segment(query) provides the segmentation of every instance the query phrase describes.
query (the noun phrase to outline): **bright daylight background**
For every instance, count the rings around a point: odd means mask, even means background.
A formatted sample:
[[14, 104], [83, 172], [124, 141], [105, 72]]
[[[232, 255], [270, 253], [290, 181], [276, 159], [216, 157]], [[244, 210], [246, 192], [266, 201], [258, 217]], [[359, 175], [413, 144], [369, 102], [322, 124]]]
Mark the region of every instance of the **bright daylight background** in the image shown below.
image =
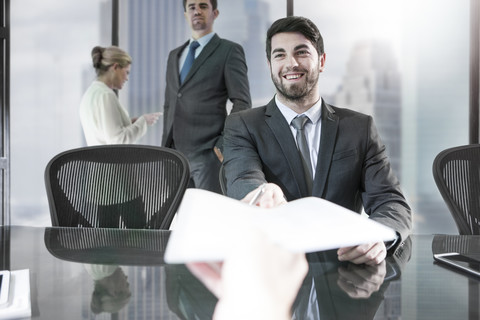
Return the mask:
[[[455, 233], [456, 229], [433, 181], [431, 167], [435, 154], [448, 147], [468, 143], [469, 0], [410, 0], [398, 1], [376, 0], [295, 0], [295, 14], [306, 16], [315, 22], [323, 34], [327, 56], [326, 70], [320, 80], [322, 95], [330, 103], [358, 109], [373, 115], [389, 151], [406, 195], [415, 212], [415, 233]], [[84, 145], [78, 114], [79, 103], [84, 90], [94, 78], [90, 60], [90, 49], [97, 44], [108, 45], [110, 40], [110, 2], [106, 0], [14, 0], [11, 7], [11, 140], [11, 202], [12, 224], [48, 226], [50, 221], [43, 179], [45, 165], [54, 155], [64, 150]], [[132, 115], [162, 110], [166, 57], [168, 51], [184, 42], [188, 36], [181, 6], [174, 2], [153, 0], [135, 1], [121, 0], [121, 46], [131, 53], [134, 59], [130, 81], [121, 93], [121, 99]], [[286, 5], [279, 0], [219, 0], [220, 15], [214, 26], [220, 36], [240, 43], [245, 47], [249, 68], [249, 75], [255, 107], [263, 104], [274, 95], [265, 60], [264, 47], [265, 31], [274, 20], [285, 15]], [[161, 140], [161, 125], [140, 143], [159, 144]]]

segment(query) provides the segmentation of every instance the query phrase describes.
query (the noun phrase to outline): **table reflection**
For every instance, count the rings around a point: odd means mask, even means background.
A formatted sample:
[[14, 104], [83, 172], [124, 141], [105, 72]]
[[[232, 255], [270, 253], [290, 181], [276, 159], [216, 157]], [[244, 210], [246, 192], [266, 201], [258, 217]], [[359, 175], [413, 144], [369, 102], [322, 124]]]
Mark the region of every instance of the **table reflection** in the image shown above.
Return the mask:
[[[451, 252], [456, 252], [466, 254], [477, 259], [480, 259], [480, 236], [476, 235], [472, 236], [464, 235], [449, 235], [439, 234], [434, 236], [432, 243], [432, 254], [437, 254]], [[478, 277], [472, 275], [444, 264], [435, 262], [438, 265], [453, 272], [456, 272], [463, 275], [468, 278], [468, 319], [479, 319], [480, 313], [480, 286]]]
[[[31, 282], [32, 319], [170, 319], [192, 319], [197, 312], [199, 318], [206, 319], [212, 315], [217, 299], [182, 265], [166, 265], [163, 260], [163, 254], [170, 232], [157, 230], [129, 230], [78, 228], [42, 228], [13, 226], [0, 228], [0, 244], [4, 268], [11, 270], [29, 269]], [[387, 258], [384, 270], [359, 287], [352, 278], [365, 271], [357, 269], [355, 265], [337, 262], [334, 254], [325, 252], [309, 255], [310, 269], [309, 280], [305, 279], [304, 288], [299, 294], [295, 306], [300, 305], [300, 301], [316, 296], [316, 301], [309, 306], [317, 306], [322, 319], [361, 318], [387, 319], [479, 319], [479, 280], [452, 269], [448, 269], [434, 262], [432, 253], [438, 250], [480, 253], [480, 236], [447, 235], [435, 237], [431, 235], [414, 235], [411, 249], [408, 243], [400, 247], [394, 256]], [[131, 295], [126, 304], [115, 313], [104, 312], [95, 315], [91, 307], [96, 282], [86, 269], [85, 264], [97, 264], [119, 267], [126, 277]], [[380, 285], [375, 279], [381, 279], [384, 271], [386, 275]], [[411, 253], [411, 260], [407, 263]]]
[[[387, 258], [382, 264], [373, 267], [345, 262], [339, 262], [335, 250], [308, 254], [309, 270], [294, 304], [292, 312], [292, 319], [374, 319], [374, 318], [385, 299], [386, 293], [390, 286], [398, 281], [405, 263], [410, 259], [412, 243], [409, 238], [397, 251], [393, 256]], [[217, 300], [189, 270], [184, 265], [166, 265], [166, 272], [168, 307], [181, 319], [211, 319]], [[398, 282], [393, 288], [394, 293], [389, 294], [388, 306], [399, 307], [396, 311], [400, 317], [400, 301], [393, 302], [391, 298], [400, 300], [401, 294], [401, 287]], [[387, 312], [391, 315], [391, 309]]]
[[117, 313], [129, 302], [131, 295], [128, 279], [123, 270], [120, 266], [112, 265], [85, 264], [84, 267], [94, 282], [94, 289], [92, 293], [90, 308], [94, 314], [99, 314], [103, 312], [110, 313]]
[[[138, 307], [158, 309], [156, 306], [168, 306], [168, 313], [163, 310], [161, 316], [157, 314], [154, 318], [211, 319], [218, 299], [183, 265], [169, 265], [164, 263], [163, 257], [170, 231], [150, 230], [134, 230], [75, 228], [46, 228], [44, 238], [47, 249], [56, 258], [71, 262], [81, 263], [93, 283], [92, 287], [90, 307], [93, 314], [104, 313], [114, 314], [127, 319], [134, 311], [144, 313]], [[387, 293], [392, 284], [398, 281], [403, 267], [410, 257], [411, 251], [411, 240], [407, 239], [393, 255], [377, 266], [356, 265], [348, 262], [339, 262], [335, 250], [308, 254], [309, 270], [293, 306], [292, 319], [373, 319], [380, 309], [390, 308], [387, 313], [392, 314], [392, 306], [400, 306], [401, 287], [399, 282]], [[388, 300], [387, 307], [384, 302], [386, 295]], [[399, 316], [402, 311], [394, 310]]]

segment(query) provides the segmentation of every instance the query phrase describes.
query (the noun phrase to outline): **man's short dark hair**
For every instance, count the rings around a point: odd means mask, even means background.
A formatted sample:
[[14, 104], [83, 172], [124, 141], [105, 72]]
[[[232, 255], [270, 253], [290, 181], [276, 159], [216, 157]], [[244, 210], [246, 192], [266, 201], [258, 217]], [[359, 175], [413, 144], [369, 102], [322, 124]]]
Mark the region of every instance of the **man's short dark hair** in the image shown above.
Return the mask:
[[291, 17], [282, 18], [274, 22], [270, 27], [267, 32], [266, 43], [266, 53], [268, 61], [272, 60], [271, 59], [271, 41], [273, 36], [279, 33], [290, 32], [296, 32], [300, 33], [308, 39], [313, 45], [316, 49], [318, 54], [320, 55], [324, 53], [324, 48], [323, 39], [318, 29], [314, 23], [310, 20], [306, 18], [302, 17], [294, 16], [289, 16]]
[[[212, 10], [216, 10], [217, 8], [217, 0], [209, 0], [212, 7]], [[186, 4], [187, 0], [183, 0], [183, 3], [184, 11], [186, 11]]]

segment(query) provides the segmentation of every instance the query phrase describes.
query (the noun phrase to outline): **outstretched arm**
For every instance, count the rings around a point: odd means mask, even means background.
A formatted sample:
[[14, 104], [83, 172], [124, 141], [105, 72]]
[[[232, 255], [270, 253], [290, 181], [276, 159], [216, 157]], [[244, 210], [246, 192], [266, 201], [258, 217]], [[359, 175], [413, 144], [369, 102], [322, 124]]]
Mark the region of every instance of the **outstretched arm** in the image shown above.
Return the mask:
[[192, 263], [187, 265], [191, 272], [199, 278], [219, 299], [215, 311], [213, 319], [217, 320], [250, 319], [269, 319], [282, 320], [291, 319], [291, 307], [308, 270], [308, 264], [303, 253], [293, 253], [271, 242], [265, 235], [255, 228], [248, 232], [249, 237], [243, 238], [223, 263]]

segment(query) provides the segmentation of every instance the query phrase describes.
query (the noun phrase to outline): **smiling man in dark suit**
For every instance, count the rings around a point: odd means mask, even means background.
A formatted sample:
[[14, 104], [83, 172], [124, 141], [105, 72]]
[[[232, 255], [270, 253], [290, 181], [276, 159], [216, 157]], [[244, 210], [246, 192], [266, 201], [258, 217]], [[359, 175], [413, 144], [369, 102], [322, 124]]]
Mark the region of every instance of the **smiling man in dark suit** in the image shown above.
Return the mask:
[[356, 263], [378, 264], [403, 241], [408, 237], [411, 229], [411, 211], [401, 191], [375, 127], [372, 117], [350, 110], [331, 106], [321, 99], [318, 84], [319, 75], [324, 70], [326, 57], [323, 46], [323, 40], [317, 27], [310, 20], [300, 17], [288, 17], [275, 21], [267, 32], [266, 51], [272, 80], [276, 88], [276, 96], [265, 106], [230, 115], [226, 121], [224, 135], [224, 163], [227, 182], [227, 195], [249, 202], [261, 186], [265, 191], [256, 205], [264, 207], [276, 206], [288, 201], [310, 196], [320, 197], [360, 213], [363, 207], [369, 218], [395, 229], [398, 238], [392, 243], [379, 242], [338, 249], [339, 260], [347, 260]]
[[183, 0], [184, 14], [191, 30], [191, 39], [181, 46], [170, 52], [167, 65], [166, 86], [164, 110], [164, 124], [162, 142], [163, 146], [174, 148], [185, 154], [189, 161], [191, 173], [190, 187], [195, 187], [221, 193], [218, 175], [222, 157], [222, 134], [227, 113], [227, 102], [228, 98], [233, 104], [231, 113], [246, 109], [251, 108], [251, 102], [245, 57], [243, 49], [239, 44], [221, 38], [213, 32], [213, 24], [219, 13], [217, 6], [217, 0]]

